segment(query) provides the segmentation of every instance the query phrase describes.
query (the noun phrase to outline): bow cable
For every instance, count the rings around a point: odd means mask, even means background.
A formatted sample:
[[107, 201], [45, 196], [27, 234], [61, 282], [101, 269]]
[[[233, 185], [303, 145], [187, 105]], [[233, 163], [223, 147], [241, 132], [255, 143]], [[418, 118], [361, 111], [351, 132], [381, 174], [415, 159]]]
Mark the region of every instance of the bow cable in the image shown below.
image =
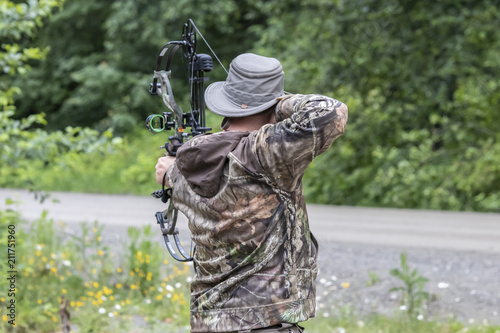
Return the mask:
[[214, 56], [225, 71], [227, 75], [228, 73], [228, 71], [217, 56], [206, 40], [201, 33], [192, 20], [193, 19], [189, 19], [189, 21], [193, 26], [197, 32], [201, 37]]

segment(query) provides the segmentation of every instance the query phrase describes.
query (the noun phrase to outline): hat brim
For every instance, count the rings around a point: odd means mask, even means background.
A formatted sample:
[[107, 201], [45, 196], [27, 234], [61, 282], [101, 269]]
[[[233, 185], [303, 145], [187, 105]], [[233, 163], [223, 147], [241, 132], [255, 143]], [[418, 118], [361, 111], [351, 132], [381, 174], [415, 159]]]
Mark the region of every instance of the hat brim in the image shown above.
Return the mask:
[[207, 87], [205, 91], [205, 102], [209, 109], [216, 114], [226, 117], [244, 117], [256, 114], [266, 110], [276, 104], [280, 100], [276, 99], [286, 94], [284, 93], [272, 100], [254, 107], [250, 106], [241, 107], [243, 105], [238, 105], [227, 98], [223, 91], [224, 81], [219, 82], [214, 82]]

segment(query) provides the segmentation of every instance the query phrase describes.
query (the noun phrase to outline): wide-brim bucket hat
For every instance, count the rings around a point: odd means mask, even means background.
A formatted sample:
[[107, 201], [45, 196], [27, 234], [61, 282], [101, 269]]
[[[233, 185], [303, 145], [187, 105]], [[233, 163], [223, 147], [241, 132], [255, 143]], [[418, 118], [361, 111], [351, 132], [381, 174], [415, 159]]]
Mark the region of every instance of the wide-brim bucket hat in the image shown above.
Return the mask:
[[215, 82], [208, 86], [205, 92], [205, 100], [208, 107], [212, 112], [225, 117], [243, 117], [253, 115], [263, 111], [273, 106], [278, 102], [277, 98], [284, 95], [284, 73], [280, 62], [276, 59], [249, 53], [238, 55], [231, 63], [226, 81]]

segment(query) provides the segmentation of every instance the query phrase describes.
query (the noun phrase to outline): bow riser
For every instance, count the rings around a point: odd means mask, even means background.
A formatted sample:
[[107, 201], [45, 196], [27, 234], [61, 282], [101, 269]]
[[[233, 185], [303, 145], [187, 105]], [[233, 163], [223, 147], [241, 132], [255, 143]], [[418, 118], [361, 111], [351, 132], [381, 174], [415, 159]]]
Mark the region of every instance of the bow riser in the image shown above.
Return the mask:
[[[147, 128], [152, 132], [175, 129], [175, 134], [169, 137], [163, 148], [172, 156], [176, 156], [177, 151], [188, 138], [208, 132], [212, 129], [206, 126], [205, 117], [204, 84], [209, 78], [203, 75], [213, 69], [213, 62], [211, 56], [206, 54], [196, 54], [196, 35], [193, 21], [189, 20], [183, 27], [182, 40], [169, 42], [163, 46], [158, 56], [153, 78], [153, 83], [150, 84], [150, 94], [155, 95], [160, 95], [164, 103], [171, 112], [165, 112], [161, 115], [152, 115], [147, 118], [146, 123]], [[172, 189], [165, 189], [165, 173], [163, 183], [162, 190], [155, 191], [152, 195], [157, 198], [161, 198], [164, 203], [168, 202], [169, 206], [167, 210], [156, 213], [156, 218], [162, 232], [167, 249], [173, 258], [181, 262], [192, 261], [192, 256], [184, 250], [179, 239], [176, 226], [178, 210], [174, 208], [171, 198]], [[188, 60], [189, 81], [191, 89], [191, 112], [185, 114], [175, 101], [170, 80], [172, 72], [170, 68], [176, 51], [182, 47], [184, 57]], [[173, 246], [169, 236], [173, 236], [178, 253]], [[165, 69], [161, 69], [164, 59], [166, 59]], [[189, 133], [185, 129], [190, 129]]]

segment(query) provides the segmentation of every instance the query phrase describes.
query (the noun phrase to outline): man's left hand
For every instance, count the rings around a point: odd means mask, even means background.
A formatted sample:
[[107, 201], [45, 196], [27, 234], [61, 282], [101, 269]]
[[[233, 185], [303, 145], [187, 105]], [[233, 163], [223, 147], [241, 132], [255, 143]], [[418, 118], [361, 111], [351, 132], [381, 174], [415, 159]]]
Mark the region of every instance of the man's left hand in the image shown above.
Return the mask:
[[[157, 163], [155, 167], [156, 169], [156, 180], [158, 184], [162, 185], [164, 176], [168, 169], [175, 163], [175, 159], [177, 159], [173, 156], [165, 156], [159, 158]], [[170, 186], [168, 182], [168, 177], [165, 177], [165, 187], [170, 187]]]

